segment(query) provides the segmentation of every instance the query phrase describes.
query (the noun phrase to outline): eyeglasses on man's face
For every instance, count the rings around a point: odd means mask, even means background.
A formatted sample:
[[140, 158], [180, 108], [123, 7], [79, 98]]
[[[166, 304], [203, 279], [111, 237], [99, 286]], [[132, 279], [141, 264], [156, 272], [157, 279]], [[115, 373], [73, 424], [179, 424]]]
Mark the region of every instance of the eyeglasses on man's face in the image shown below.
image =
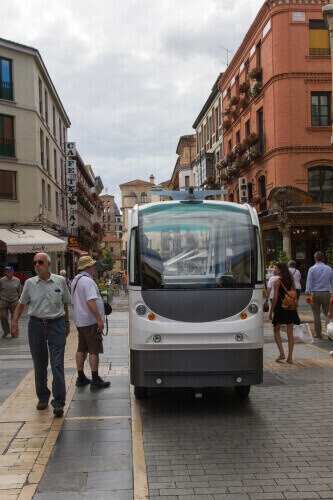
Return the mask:
[[37, 265], [42, 265], [47, 261], [41, 260], [33, 260], [33, 264], [35, 265], [39, 264]]

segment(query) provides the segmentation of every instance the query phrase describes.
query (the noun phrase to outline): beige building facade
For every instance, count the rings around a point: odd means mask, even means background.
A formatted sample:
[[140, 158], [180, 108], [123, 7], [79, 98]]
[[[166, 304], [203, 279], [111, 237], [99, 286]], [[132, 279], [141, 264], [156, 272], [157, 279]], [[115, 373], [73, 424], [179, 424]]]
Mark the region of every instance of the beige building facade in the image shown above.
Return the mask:
[[[64, 188], [65, 184], [65, 143], [70, 122], [38, 50], [6, 40], [0, 39], [0, 228], [6, 229], [10, 226], [21, 228], [34, 228], [48, 232], [57, 238], [65, 237], [67, 233], [67, 218]], [[11, 263], [19, 270], [29, 273], [31, 269], [31, 256], [26, 253], [7, 254], [6, 250], [2, 250], [0, 265], [6, 263]], [[67, 247], [64, 241], [63, 250], [52, 252], [52, 247], [44, 244], [45, 250], [51, 252], [53, 257], [53, 271], [57, 273], [64, 264], [64, 253]], [[2, 248], [5, 248], [6, 241], [2, 241]]]
[[149, 182], [137, 179], [124, 183], [119, 186], [121, 191], [122, 203], [122, 207], [121, 207], [123, 223], [122, 228], [122, 250], [121, 254], [122, 260], [122, 268], [126, 270], [127, 264], [127, 250], [128, 228], [128, 211], [136, 205], [142, 205], [154, 201], [150, 192], [151, 188], [155, 186], [155, 179], [152, 174], [149, 179]]

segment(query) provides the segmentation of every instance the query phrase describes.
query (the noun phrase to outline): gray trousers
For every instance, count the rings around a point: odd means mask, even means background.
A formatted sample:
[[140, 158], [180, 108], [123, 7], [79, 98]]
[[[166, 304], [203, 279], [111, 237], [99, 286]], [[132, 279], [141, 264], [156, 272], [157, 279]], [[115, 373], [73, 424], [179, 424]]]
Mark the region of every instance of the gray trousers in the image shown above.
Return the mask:
[[321, 336], [322, 334], [322, 330], [320, 314], [321, 314], [321, 307], [327, 322], [327, 315], [329, 310], [330, 300], [331, 295], [330, 292], [313, 292], [311, 305], [314, 317], [314, 323], [315, 331], [316, 335]]
[[10, 335], [10, 325], [8, 319], [9, 315], [9, 311], [10, 313], [12, 318], [18, 302], [17, 300], [13, 301], [8, 301], [1, 299], [0, 300], [0, 319], [2, 328], [5, 335]]
[[65, 385], [64, 362], [64, 357], [66, 341], [66, 326], [64, 318], [50, 323], [44, 323], [31, 318], [28, 325], [28, 332], [29, 344], [34, 364], [36, 393], [39, 400], [49, 400], [51, 392], [48, 388], [47, 380], [48, 357], [50, 353], [50, 360], [53, 377], [52, 387], [53, 399], [50, 404], [54, 407], [65, 405], [66, 389]]

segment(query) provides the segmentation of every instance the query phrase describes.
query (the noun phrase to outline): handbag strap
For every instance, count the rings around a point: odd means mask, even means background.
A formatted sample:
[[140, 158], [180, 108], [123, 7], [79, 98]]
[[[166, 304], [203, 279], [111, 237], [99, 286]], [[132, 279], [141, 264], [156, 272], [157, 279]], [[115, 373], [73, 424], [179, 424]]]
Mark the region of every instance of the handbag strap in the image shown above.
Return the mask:
[[[288, 296], [292, 298], [288, 292], [288, 291], [282, 282], [281, 278], [280, 280], [280, 283], [285, 291], [285, 292]], [[294, 291], [294, 287], [292, 284], [292, 287], [290, 291]]]
[[86, 275], [81, 275], [77, 280], [74, 287], [73, 292], [73, 297], [75, 292], [75, 291], [78, 283], [80, 279], [84, 276]]

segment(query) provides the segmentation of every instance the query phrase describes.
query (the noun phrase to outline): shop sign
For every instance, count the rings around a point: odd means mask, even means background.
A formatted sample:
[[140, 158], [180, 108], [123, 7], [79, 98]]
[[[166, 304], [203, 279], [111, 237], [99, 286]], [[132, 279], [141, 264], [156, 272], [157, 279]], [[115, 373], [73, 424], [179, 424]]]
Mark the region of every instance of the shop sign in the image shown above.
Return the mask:
[[77, 166], [76, 159], [72, 157], [74, 152], [76, 155], [75, 143], [66, 143], [66, 155], [68, 151], [71, 157], [66, 157], [66, 190], [67, 194], [68, 214], [68, 229], [78, 229], [77, 199], [76, 192]]
[[74, 142], [66, 142], [65, 145], [65, 153], [66, 157], [76, 157], [76, 143]]
[[78, 238], [74, 236], [69, 236], [68, 241], [68, 247], [78, 247], [79, 245]]
[[247, 177], [242, 177], [238, 179], [239, 187], [239, 195], [240, 203], [248, 203], [248, 194]]

